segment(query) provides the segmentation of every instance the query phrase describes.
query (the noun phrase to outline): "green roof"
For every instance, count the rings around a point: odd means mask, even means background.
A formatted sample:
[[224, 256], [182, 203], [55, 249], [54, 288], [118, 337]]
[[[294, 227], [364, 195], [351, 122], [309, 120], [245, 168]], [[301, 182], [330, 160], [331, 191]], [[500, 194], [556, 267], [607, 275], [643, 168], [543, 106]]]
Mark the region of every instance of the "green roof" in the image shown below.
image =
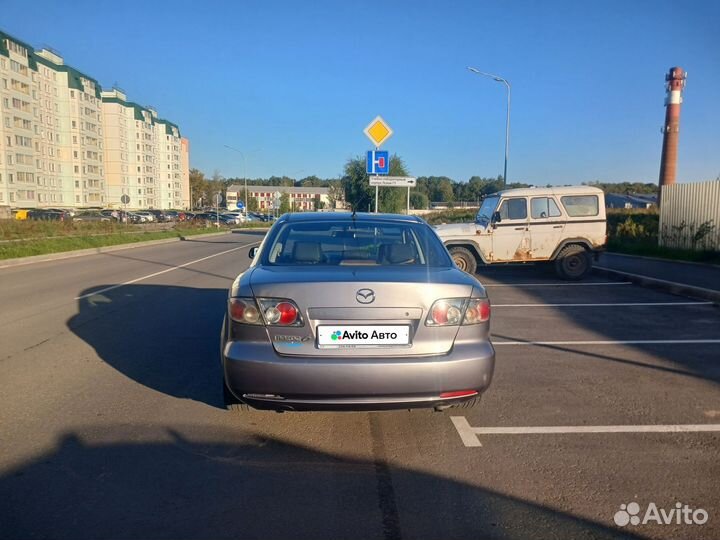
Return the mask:
[[15, 37], [0, 30], [0, 55], [4, 56], [9, 57], [9, 51], [4, 42], [5, 39], [9, 39], [15, 42], [19, 45], [27, 49], [29, 55], [34, 50], [32, 46], [16, 38]]
[[68, 65], [58, 65], [38, 55], [32, 46], [0, 30], [0, 54], [9, 58], [9, 51], [4, 42], [7, 39], [11, 40], [28, 50], [28, 65], [33, 71], [38, 71], [38, 63], [50, 68], [58, 72], [64, 72], [68, 74], [68, 87], [81, 91], [85, 91], [81, 78], [84, 78], [91, 81], [95, 84], [95, 94], [96, 98], [100, 98], [101, 86], [97, 80]]
[[[84, 78], [94, 83], [95, 87], [95, 97], [99, 99], [101, 98], [101, 86], [97, 80], [66, 64], [60, 65], [54, 63], [33, 52], [31, 56], [35, 62], [46, 66], [58, 72], [64, 72], [68, 74], [68, 87], [74, 89], [81, 91], [85, 91], [81, 78]], [[37, 67], [33, 69], [37, 71]]]
[[37, 64], [41, 64], [58, 72], [63, 72], [68, 74], [68, 87], [74, 89], [84, 92], [86, 91], [82, 82], [82, 78], [86, 79], [93, 82], [95, 86], [95, 96], [103, 102], [108, 103], [117, 103], [134, 109], [134, 118], [140, 121], [144, 121], [143, 111], [149, 113], [152, 124], [161, 124], [165, 126], [166, 134], [172, 135], [172, 127], [176, 128], [180, 137], [180, 131], [177, 125], [167, 120], [153, 117], [151, 111], [147, 108], [135, 103], [122, 100], [118, 98], [109, 98], [101, 97], [101, 84], [95, 79], [66, 64], [59, 65], [37, 54], [32, 46], [0, 30], [0, 55], [9, 57], [9, 50], [5, 44], [5, 39], [9, 39], [28, 50], [28, 65], [33, 71], [38, 71]]
[[149, 109], [133, 102], [125, 101], [116, 97], [102, 97], [102, 103], [112, 103], [119, 104], [126, 107], [133, 108], [135, 120], [145, 121], [142, 111], [147, 112], [150, 116], [152, 124], [161, 124], [165, 126], [166, 135], [173, 135], [172, 131], [172, 127], [176, 128], [178, 132], [178, 136], [180, 136], [180, 131], [177, 125], [167, 120], [154, 117]]

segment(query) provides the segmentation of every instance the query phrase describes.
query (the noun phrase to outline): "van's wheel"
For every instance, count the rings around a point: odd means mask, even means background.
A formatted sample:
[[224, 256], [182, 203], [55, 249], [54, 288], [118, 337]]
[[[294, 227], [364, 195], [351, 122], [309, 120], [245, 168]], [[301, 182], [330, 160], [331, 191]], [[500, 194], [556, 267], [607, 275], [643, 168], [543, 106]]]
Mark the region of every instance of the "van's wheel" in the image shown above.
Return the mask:
[[477, 266], [477, 262], [473, 253], [468, 249], [461, 247], [450, 247], [449, 252], [453, 260], [458, 267], [460, 269], [472, 275], [476, 274]]
[[569, 245], [562, 249], [555, 260], [555, 271], [560, 278], [567, 280], [579, 280], [583, 278], [588, 274], [592, 267], [592, 263], [591, 254], [583, 247], [579, 245]]
[[247, 412], [250, 410], [250, 406], [238, 400], [227, 387], [223, 379], [223, 393], [224, 403], [227, 410], [237, 414]]

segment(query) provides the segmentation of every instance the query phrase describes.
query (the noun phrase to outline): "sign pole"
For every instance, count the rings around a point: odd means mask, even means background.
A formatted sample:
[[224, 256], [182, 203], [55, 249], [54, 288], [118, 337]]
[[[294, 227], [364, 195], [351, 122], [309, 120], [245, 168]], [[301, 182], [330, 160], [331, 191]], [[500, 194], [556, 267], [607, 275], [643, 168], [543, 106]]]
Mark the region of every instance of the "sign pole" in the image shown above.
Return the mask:
[[[379, 188], [376, 184], [375, 189], [375, 212], [377, 215], [378, 211], [378, 206], [379, 192]], [[376, 146], [376, 151], [378, 151], [380, 147], [378, 146]]]
[[407, 191], [407, 215], [410, 215], [410, 211], [409, 213], [410, 207], [410, 186], [408, 186]]

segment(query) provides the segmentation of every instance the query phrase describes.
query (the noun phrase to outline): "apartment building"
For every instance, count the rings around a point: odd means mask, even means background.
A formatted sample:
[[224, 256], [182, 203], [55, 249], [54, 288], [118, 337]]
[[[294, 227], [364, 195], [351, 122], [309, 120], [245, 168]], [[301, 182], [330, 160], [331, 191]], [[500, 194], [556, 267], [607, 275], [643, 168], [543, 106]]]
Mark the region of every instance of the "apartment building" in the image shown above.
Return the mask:
[[22, 42], [4, 39], [4, 35], [0, 34], [0, 114], [2, 119], [0, 123], [0, 205], [36, 205], [37, 197], [37, 188], [36, 177], [37, 171], [35, 150], [40, 128], [37, 118], [38, 113], [36, 100], [37, 92], [32, 49]]
[[62, 57], [50, 49], [33, 50], [31, 46], [0, 31], [0, 205], [20, 208], [43, 207], [120, 207], [123, 194], [130, 197], [129, 208], [185, 208], [189, 206], [189, 167], [188, 144], [182, 145], [178, 126], [159, 117], [154, 109], [129, 102], [124, 92], [118, 89], [103, 91], [98, 81], [65, 64]]

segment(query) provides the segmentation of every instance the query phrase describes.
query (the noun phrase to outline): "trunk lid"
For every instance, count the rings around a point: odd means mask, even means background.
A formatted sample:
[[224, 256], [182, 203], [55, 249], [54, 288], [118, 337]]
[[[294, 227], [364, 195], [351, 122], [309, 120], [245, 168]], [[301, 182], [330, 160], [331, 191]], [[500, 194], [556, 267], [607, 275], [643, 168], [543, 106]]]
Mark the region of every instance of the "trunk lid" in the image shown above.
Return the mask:
[[[444, 354], [452, 348], [459, 327], [426, 327], [425, 320], [432, 304], [440, 298], [469, 298], [473, 289], [474, 280], [455, 268], [365, 267], [325, 267], [280, 266], [255, 268], [249, 281], [255, 297], [291, 299], [297, 304], [305, 323], [303, 327], [267, 327], [269, 337], [276, 351], [281, 354], [299, 356], [345, 356], [382, 357]], [[346, 327], [394, 327], [401, 331], [409, 330], [409, 345], [354, 347], [342, 345], [324, 347], [318, 345], [318, 329], [321, 325], [327, 332]], [[373, 291], [374, 301], [365, 304], [358, 301], [358, 290], [367, 289]]]

